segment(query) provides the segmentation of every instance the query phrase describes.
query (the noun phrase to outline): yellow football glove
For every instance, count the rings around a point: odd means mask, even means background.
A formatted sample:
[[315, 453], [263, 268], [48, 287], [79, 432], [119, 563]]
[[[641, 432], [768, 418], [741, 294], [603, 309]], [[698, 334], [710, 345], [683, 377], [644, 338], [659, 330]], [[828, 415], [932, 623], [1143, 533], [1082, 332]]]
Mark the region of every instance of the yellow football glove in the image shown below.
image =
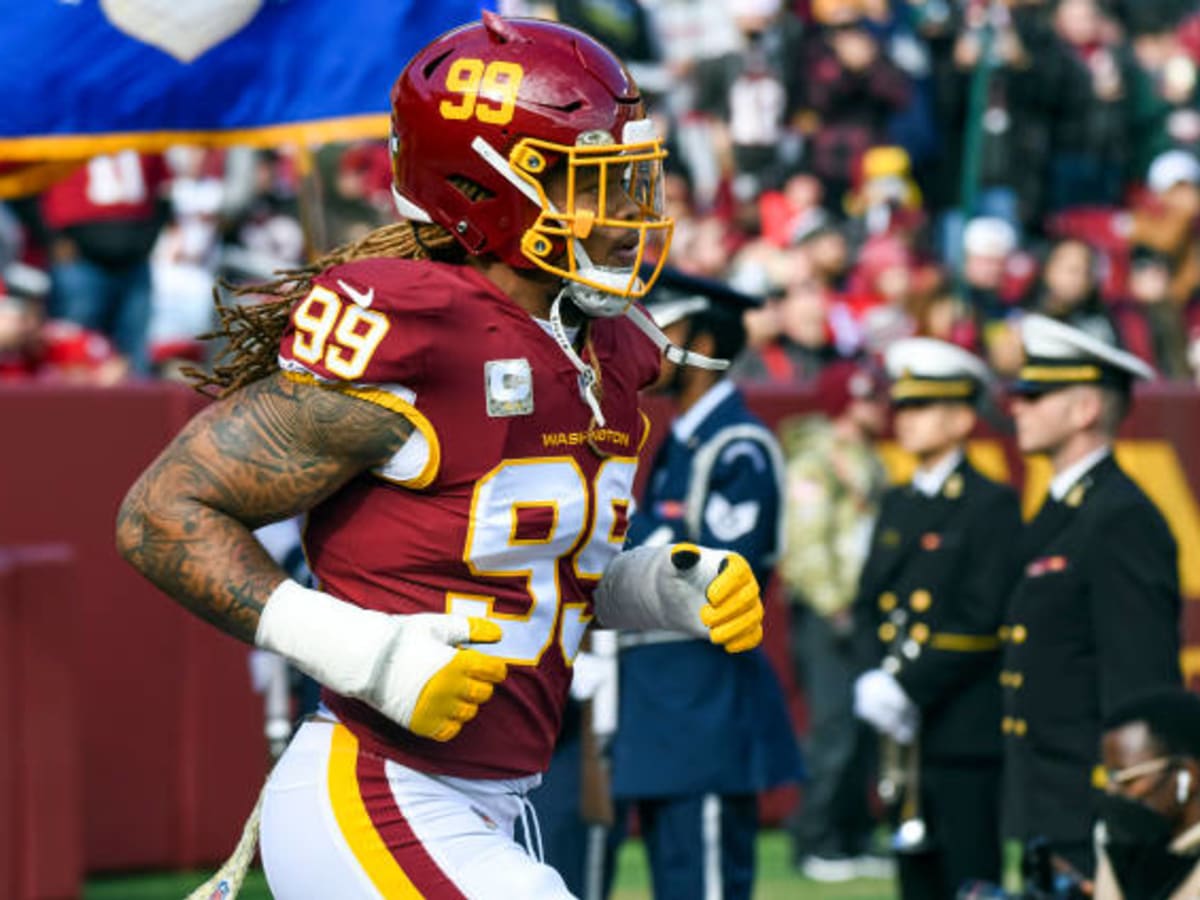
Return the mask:
[[[465, 723], [476, 717], [480, 706], [492, 697], [495, 685], [506, 679], [507, 667], [503, 661], [471, 649], [453, 649], [448, 662], [427, 681], [416, 700], [407, 727], [415, 733], [439, 741], [448, 741], [457, 735]], [[479, 618], [469, 618], [469, 640], [473, 643], [495, 643], [502, 638], [502, 629], [494, 622]]]
[[280, 654], [321, 683], [343, 695], [359, 699], [416, 734], [439, 741], [450, 741], [492, 696], [495, 685], [506, 679], [507, 667], [503, 661], [463, 646], [469, 643], [495, 643], [503, 636], [499, 625], [486, 619], [439, 613], [396, 615], [361, 608], [287, 579], [277, 587], [265, 605], [256, 632], [256, 645]]
[[764, 614], [759, 586], [746, 559], [738, 553], [703, 548], [687, 542], [672, 546], [670, 557], [676, 576], [701, 594], [705, 601], [698, 609], [699, 619], [707, 629], [710, 642], [724, 647], [728, 653], [742, 652], [760, 645], [763, 635], [762, 623]]

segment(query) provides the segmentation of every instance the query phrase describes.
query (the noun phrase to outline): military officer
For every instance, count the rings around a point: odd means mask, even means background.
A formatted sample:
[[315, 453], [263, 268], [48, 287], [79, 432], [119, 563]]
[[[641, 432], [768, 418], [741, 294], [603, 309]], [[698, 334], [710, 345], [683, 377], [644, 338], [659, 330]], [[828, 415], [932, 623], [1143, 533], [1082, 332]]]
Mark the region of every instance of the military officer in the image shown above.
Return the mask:
[[899, 826], [893, 839], [902, 898], [949, 898], [965, 880], [997, 881], [1000, 874], [999, 814], [1001, 775], [999, 648], [997, 633], [1017, 570], [1011, 537], [1021, 528], [1016, 492], [981, 475], [966, 458], [964, 449], [992, 377], [977, 357], [951, 344], [925, 337], [895, 341], [885, 352], [897, 439], [919, 464], [911, 481], [885, 494], [856, 601], [856, 650], [864, 672], [855, 683], [855, 712], [883, 735], [880, 786]]
[[1154, 371], [1136, 357], [1082, 331], [1036, 314], [1022, 320], [1022, 338], [1026, 359], [1014, 388], [1013, 407], [1021, 453], [1047, 456], [1054, 470], [1048, 496], [1022, 538], [1023, 569], [1009, 601], [1007, 620], [999, 635], [1006, 643], [1001, 681], [1005, 694], [1002, 729], [1006, 739], [1006, 833], [1023, 841], [1039, 836], [1047, 839], [1051, 851], [1089, 878], [1093, 870], [1092, 831], [1095, 820], [1102, 721], [1126, 698], [1155, 686], [1180, 684], [1179, 653], [1180, 602], [1175, 541], [1157, 507], [1119, 467], [1111, 452], [1117, 429], [1130, 405], [1133, 381], [1153, 379]]

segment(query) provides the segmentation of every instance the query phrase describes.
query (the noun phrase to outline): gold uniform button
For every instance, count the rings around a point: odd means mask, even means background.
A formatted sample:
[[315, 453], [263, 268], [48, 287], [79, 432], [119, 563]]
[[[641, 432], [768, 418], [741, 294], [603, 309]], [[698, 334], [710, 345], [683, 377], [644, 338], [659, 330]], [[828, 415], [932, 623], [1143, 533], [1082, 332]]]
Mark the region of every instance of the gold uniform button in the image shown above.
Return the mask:
[[922, 622], [918, 622], [912, 626], [909, 632], [910, 637], [919, 644], [924, 644], [929, 640], [930, 634], [930, 630], [928, 625]]
[[885, 613], [890, 612], [897, 606], [897, 597], [895, 593], [888, 591], [879, 595], [878, 600], [878, 605], [880, 610]]
[[931, 607], [932, 599], [930, 592], [926, 590], [918, 590], [913, 592], [910, 597], [909, 604], [913, 611], [920, 613], [927, 611]]
[[1008, 716], [1002, 718], [1001, 727], [1002, 733], [1006, 734], [1012, 734], [1013, 732], [1015, 722], [1013, 718]]
[[897, 632], [896, 626], [891, 623], [883, 623], [878, 630], [879, 639], [885, 643], [891, 643], [896, 638]]
[[1011, 639], [1013, 643], [1020, 644], [1024, 642], [1028, 635], [1027, 628], [1023, 625], [1018, 624], [1018, 625], [1013, 626], [1011, 633]]
[[1010, 686], [1015, 689], [1021, 688], [1023, 684], [1023, 673], [1019, 672], [1012, 672], [1010, 675]]
[[1013, 720], [1013, 734], [1019, 737], [1023, 737], [1027, 732], [1027, 722], [1023, 719], [1018, 719]]

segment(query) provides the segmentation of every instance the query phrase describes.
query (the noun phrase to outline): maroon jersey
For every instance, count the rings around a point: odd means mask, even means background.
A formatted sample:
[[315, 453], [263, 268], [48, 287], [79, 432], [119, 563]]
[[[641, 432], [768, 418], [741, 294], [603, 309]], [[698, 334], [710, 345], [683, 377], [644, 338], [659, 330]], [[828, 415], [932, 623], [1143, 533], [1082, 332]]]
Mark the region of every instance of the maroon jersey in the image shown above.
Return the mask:
[[543, 327], [481, 275], [467, 267], [389, 259], [360, 261], [330, 269], [316, 279], [312, 293], [296, 307], [281, 343], [280, 364], [295, 377], [311, 378], [405, 414], [418, 428], [403, 449], [378, 471], [360, 476], [310, 512], [304, 538], [308, 560], [323, 589], [342, 600], [389, 613], [453, 612], [491, 618], [505, 630], [501, 642], [476, 648], [509, 662], [508, 678], [455, 739], [443, 744], [416, 736], [359, 702], [326, 692], [325, 701], [357, 736], [385, 755], [420, 770], [465, 777], [508, 778], [539, 772], [548, 767], [571, 677], [570, 666], [592, 612], [592, 592], [605, 566], [624, 544], [637, 457], [649, 425], [638, 409], [637, 391], [656, 379], [661, 358], [655, 346], [624, 317], [592, 321], [589, 350], [600, 364], [604, 428], [594, 425], [574, 367]]

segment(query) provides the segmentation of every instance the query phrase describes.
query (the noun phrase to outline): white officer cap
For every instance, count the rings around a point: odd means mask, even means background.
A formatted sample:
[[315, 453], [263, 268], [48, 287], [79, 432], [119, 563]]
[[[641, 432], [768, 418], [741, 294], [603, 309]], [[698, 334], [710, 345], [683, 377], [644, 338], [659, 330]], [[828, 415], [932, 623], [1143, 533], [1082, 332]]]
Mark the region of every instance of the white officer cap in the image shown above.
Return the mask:
[[1021, 336], [1026, 359], [1011, 390], [1018, 394], [1039, 394], [1076, 384], [1106, 386], [1128, 391], [1135, 379], [1154, 380], [1155, 370], [1138, 357], [1084, 331], [1040, 314], [1028, 314], [1021, 320]]
[[992, 381], [992, 375], [986, 364], [975, 355], [949, 342], [925, 337], [913, 337], [895, 341], [887, 347], [884, 354], [885, 368], [892, 381], [890, 396], [893, 405], [908, 405], [939, 402], [960, 402], [973, 404]]
[[966, 226], [963, 233], [963, 244], [965, 252], [977, 256], [996, 257], [1005, 258], [1016, 249], [1018, 242], [1016, 230], [1008, 221], [995, 217], [979, 217], [971, 220]]
[[1150, 165], [1147, 177], [1147, 185], [1154, 193], [1162, 193], [1181, 182], [1196, 184], [1200, 182], [1200, 161], [1191, 153], [1179, 149], [1167, 151], [1157, 156]]
[[682, 320], [711, 309], [724, 309], [732, 314], [739, 314], [746, 309], [762, 305], [762, 298], [745, 293], [721, 281], [688, 274], [669, 266], [664, 266], [653, 289], [643, 302], [646, 309], [657, 326], [662, 329]]

